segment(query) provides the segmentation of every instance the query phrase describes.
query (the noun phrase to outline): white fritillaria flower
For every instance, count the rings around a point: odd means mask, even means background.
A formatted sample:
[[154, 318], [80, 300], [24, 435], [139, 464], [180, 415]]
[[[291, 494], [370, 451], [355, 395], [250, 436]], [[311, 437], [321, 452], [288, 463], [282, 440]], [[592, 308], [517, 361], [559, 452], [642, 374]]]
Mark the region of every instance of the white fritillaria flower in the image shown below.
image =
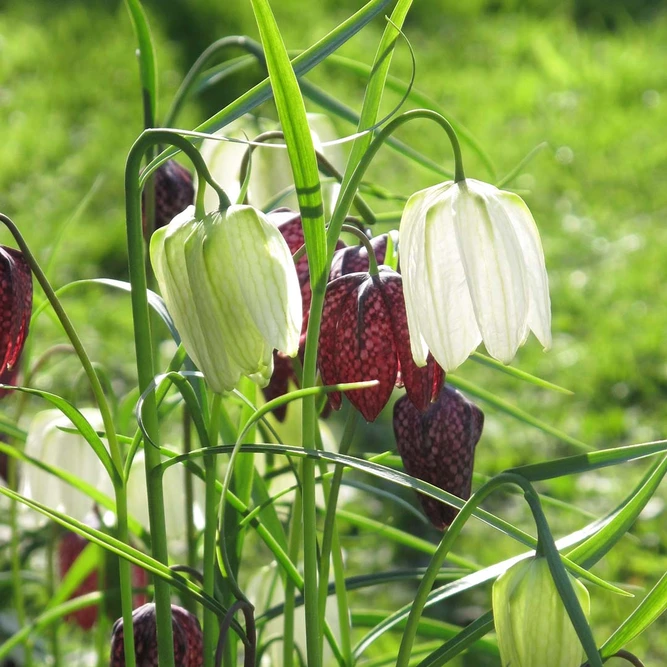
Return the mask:
[[204, 374], [215, 393], [233, 389], [243, 374], [249, 376], [261, 385], [267, 384], [273, 369], [273, 348], [291, 356], [297, 355], [302, 318], [301, 296], [295, 267], [289, 248], [280, 232], [254, 207], [233, 205], [224, 210], [211, 213], [198, 220], [193, 205], [153, 234], [150, 247], [151, 260], [160, 289], [188, 354]]
[[[58, 410], [49, 410], [36, 413], [29, 426], [25, 449], [26, 454], [40, 461], [70, 473], [108, 494], [113, 491], [107, 472], [90, 445], [81, 435], [62, 430], [74, 428], [72, 422]], [[31, 464], [22, 467], [21, 477], [20, 494], [62, 512], [82, 522], [93, 507], [94, 501], [83, 492], [55, 476]], [[99, 410], [92, 408], [85, 408], [80, 411], [95, 430], [103, 430], [103, 423]]]
[[[274, 140], [253, 151], [251, 161], [251, 173], [247, 195], [250, 204], [263, 210], [283, 206], [293, 209], [298, 208], [291, 168], [286, 148], [269, 148], [271, 144], [284, 142]], [[207, 139], [202, 143], [201, 153], [213, 177], [223, 188], [232, 202], [237, 200], [241, 188], [240, 175], [241, 165], [248, 148], [244, 143]], [[324, 155], [329, 162], [340, 171], [344, 168], [345, 160], [343, 149], [339, 145], [327, 146], [322, 145], [338, 138], [333, 124], [327, 115], [308, 113], [307, 117], [315, 149]], [[272, 130], [279, 130], [280, 126], [273, 121], [248, 114], [229, 124], [215, 134], [244, 141], [252, 140], [260, 134]], [[327, 217], [333, 209], [339, 192], [339, 184], [325, 180], [322, 187], [323, 200]], [[207, 186], [204, 203], [207, 211], [216, 209], [218, 205], [217, 193]]]
[[401, 266], [413, 357], [418, 365], [425, 365], [429, 350], [446, 371], [456, 369], [483, 341], [490, 356], [509, 364], [531, 329], [546, 350], [551, 346], [551, 317], [547, 275], [539, 233], [529, 209], [519, 196], [474, 179], [465, 179], [458, 182], [451, 181], [414, 193], [407, 202], [400, 224]]

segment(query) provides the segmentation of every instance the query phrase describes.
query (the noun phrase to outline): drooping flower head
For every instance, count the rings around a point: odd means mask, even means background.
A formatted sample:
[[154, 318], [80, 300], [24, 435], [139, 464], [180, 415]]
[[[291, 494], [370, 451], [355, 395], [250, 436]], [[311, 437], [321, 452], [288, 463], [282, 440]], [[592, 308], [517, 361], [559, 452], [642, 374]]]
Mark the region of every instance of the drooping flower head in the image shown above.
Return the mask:
[[[171, 604], [175, 664], [181, 667], [201, 667], [204, 661], [203, 652], [203, 634], [197, 617], [184, 608]], [[134, 610], [132, 615], [136, 664], [142, 667], [159, 667], [158, 658], [157, 625], [155, 607], [154, 603], [148, 603]], [[119, 618], [115, 623], [112, 630], [110, 667], [125, 667], [124, 636], [123, 618]]]
[[[253, 151], [247, 198], [248, 203], [264, 211], [281, 206], [297, 208], [298, 204], [289, 159], [285, 148], [271, 148], [268, 144]], [[243, 143], [207, 139], [202, 144], [201, 153], [214, 178], [222, 186], [232, 202], [237, 201], [242, 185], [241, 168], [248, 146]], [[327, 115], [308, 113], [307, 117], [315, 149], [324, 155], [329, 162], [340, 171], [346, 162], [340, 145], [326, 146], [322, 145], [338, 138], [333, 124]], [[242, 141], [253, 140], [259, 135], [269, 131], [280, 130], [279, 124], [274, 121], [247, 114], [217, 131], [218, 135]], [[339, 192], [339, 184], [327, 181], [322, 184], [323, 202], [327, 219], [333, 209]], [[208, 187], [205, 196], [206, 211], [217, 207], [215, 192]]]
[[[502, 664], [514, 667], [578, 667], [584, 661], [584, 651], [557, 589], [545, 557], [536, 557], [518, 562], [501, 575], [494, 583], [492, 593], [494, 618]], [[584, 585], [568, 573], [569, 578], [584, 613], [588, 617], [590, 610], [590, 600], [588, 592]]]
[[[386, 266], [381, 266], [377, 275], [373, 276], [368, 273], [355, 273], [344, 275], [329, 283], [325, 297], [319, 341], [318, 362], [323, 385], [378, 379], [378, 386], [346, 392], [349, 400], [361, 413], [367, 421], [373, 421], [388, 401], [394, 386], [404, 385], [412, 401], [423, 411], [437, 394], [443, 380], [443, 373], [432, 359], [424, 368], [416, 367], [411, 355], [401, 276]], [[340, 392], [329, 393], [330, 402], [336, 410], [341, 406]]]
[[32, 272], [22, 253], [18, 250], [0, 245], [0, 376], [3, 382], [11, 383], [16, 375], [16, 369], [28, 332], [32, 308]]
[[210, 213], [200, 220], [195, 216], [194, 207], [190, 207], [153, 235], [150, 248], [151, 260], [161, 291], [187, 352], [206, 377], [215, 392], [230, 391], [245, 374], [264, 386], [272, 374], [274, 347], [291, 357], [297, 355], [302, 316], [298, 280], [289, 248], [281, 234], [260, 211], [249, 206], [230, 206], [226, 210]]
[[[445, 385], [434, 402], [422, 413], [407, 396], [400, 399], [394, 405], [393, 425], [398, 451], [409, 474], [466, 500], [470, 497], [475, 448], [481, 436], [484, 419], [482, 411], [451, 386]], [[427, 496], [419, 494], [424, 511], [436, 528], [443, 529], [450, 525], [458, 513], [456, 509]]]
[[[154, 228], [158, 229], [166, 225], [177, 215], [193, 204], [195, 194], [192, 175], [187, 169], [174, 160], [168, 160], [156, 170], [154, 175], [155, 183], [155, 221]], [[145, 191], [142, 191], [142, 223], [145, 235], [147, 231], [145, 205]]]
[[407, 202], [400, 224], [401, 262], [413, 354], [417, 365], [424, 365], [429, 350], [446, 371], [457, 368], [483, 340], [489, 355], [508, 364], [532, 330], [545, 349], [551, 346], [551, 317], [547, 275], [539, 233], [529, 210], [520, 197], [474, 179], [465, 179], [458, 182], [451, 181], [415, 193]]

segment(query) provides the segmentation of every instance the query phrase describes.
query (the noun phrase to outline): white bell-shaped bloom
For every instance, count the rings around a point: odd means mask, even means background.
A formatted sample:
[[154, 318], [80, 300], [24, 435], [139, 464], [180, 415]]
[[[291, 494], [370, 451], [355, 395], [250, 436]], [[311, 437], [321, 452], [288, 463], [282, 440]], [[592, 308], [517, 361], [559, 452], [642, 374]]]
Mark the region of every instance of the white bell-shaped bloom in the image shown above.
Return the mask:
[[489, 354], [504, 363], [509, 363], [532, 330], [546, 350], [551, 346], [551, 316], [548, 280], [539, 233], [529, 209], [519, 196], [474, 179], [466, 179], [459, 182], [448, 182], [414, 193], [407, 202], [400, 224], [401, 266], [412, 351], [416, 364], [425, 365], [429, 350], [446, 371], [458, 368], [483, 340]]
[[[165, 524], [169, 553], [176, 559], [183, 557], [187, 550], [187, 526], [184, 487], [184, 474], [190, 474], [181, 464], [168, 468], [164, 474], [163, 482], [165, 513]], [[144, 453], [139, 451], [133, 460], [127, 484], [127, 501], [130, 515], [139, 521], [146, 530], [150, 530], [149, 510], [147, 502], [148, 495], [145, 470]], [[204, 516], [205, 488], [203, 480], [192, 474], [192, 481], [194, 505], [192, 511], [195, 529], [200, 530], [204, 528]]]
[[295, 267], [289, 248], [280, 232], [254, 207], [232, 205], [223, 212], [215, 211], [198, 220], [192, 205], [153, 235], [150, 248], [151, 260], [161, 292], [189, 355], [204, 374], [213, 390], [219, 392], [233, 389], [243, 374], [264, 386], [272, 374], [274, 348], [290, 356], [297, 355], [302, 318], [301, 296]]
[[[25, 448], [26, 454], [40, 461], [70, 473], [110, 495], [113, 490], [108, 474], [89, 443], [81, 435], [61, 430], [74, 428], [72, 422], [58, 410], [47, 410], [36, 414], [30, 423]], [[44, 470], [30, 464], [23, 464], [21, 472], [20, 494], [66, 514], [80, 521], [84, 520], [93, 507], [94, 501], [80, 490]], [[95, 430], [104, 430], [102, 418], [98, 410], [94, 408], [85, 408], [80, 411]]]
[[[298, 208], [292, 173], [286, 148], [269, 146], [280, 142], [273, 141], [254, 149], [251, 160], [251, 172], [247, 195], [250, 204], [263, 210], [283, 206], [293, 209]], [[241, 188], [240, 175], [241, 165], [248, 146], [244, 144], [221, 140], [207, 139], [202, 143], [201, 153], [213, 177], [222, 187], [232, 202], [237, 201]], [[309, 113], [307, 116], [315, 149], [324, 155], [329, 162], [340, 171], [345, 167], [344, 151], [340, 145], [328, 146], [322, 145], [338, 138], [333, 124], [327, 115]], [[220, 136], [246, 141], [251, 140], [263, 132], [281, 129], [277, 122], [247, 114], [229, 124], [216, 133]], [[325, 211], [325, 216], [329, 217], [339, 194], [339, 183], [326, 180], [323, 184], [322, 192]], [[204, 200], [206, 211], [217, 210], [219, 201], [216, 192], [207, 186]]]

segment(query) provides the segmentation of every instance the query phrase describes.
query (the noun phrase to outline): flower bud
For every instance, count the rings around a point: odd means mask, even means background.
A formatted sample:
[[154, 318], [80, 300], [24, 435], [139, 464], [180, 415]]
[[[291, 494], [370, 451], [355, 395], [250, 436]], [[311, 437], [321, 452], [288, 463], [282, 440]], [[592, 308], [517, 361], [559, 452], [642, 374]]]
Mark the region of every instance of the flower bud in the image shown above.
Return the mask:
[[[198, 619], [184, 608], [171, 604], [175, 664], [179, 667], [200, 667], [203, 663], [203, 636]], [[141, 667], [159, 667], [155, 605], [150, 602], [134, 610], [132, 615], [135, 649], [136, 664]], [[110, 667], [125, 667], [124, 636], [123, 619], [119, 618], [113, 626], [111, 642], [111, 656]]]
[[[584, 658], [584, 651], [553, 580], [546, 558], [538, 557], [521, 561], [510, 568], [495, 581], [492, 592], [494, 619], [503, 666], [520, 667], [579, 667]], [[584, 585], [568, 574], [575, 592], [585, 614], [588, 618], [590, 610], [589, 594]]]
[[[193, 204], [195, 194], [192, 175], [187, 169], [174, 160], [169, 160], [156, 170], [154, 174], [155, 192], [155, 212], [154, 229], [158, 229], [166, 225], [177, 215]], [[146, 234], [145, 197], [145, 193], [142, 193], [142, 222], [145, 235]]]
[[[484, 420], [482, 411], [451, 386], [445, 385], [434, 402], [430, 404], [424, 413], [417, 409], [408, 396], [399, 399], [394, 406], [393, 426], [398, 450], [406, 470], [410, 475], [440, 488], [464, 500], [470, 497], [475, 448], [481, 436]], [[420, 494], [420, 498], [424, 511], [436, 528], [443, 529], [450, 525], [458, 513], [456, 509], [433, 498]]]
[[187, 352], [206, 377], [213, 391], [221, 392], [233, 389], [242, 375], [247, 375], [262, 386], [266, 385], [272, 373], [274, 347], [291, 357], [297, 355], [302, 318], [301, 298], [297, 276], [291, 254], [283, 237], [261, 212], [249, 206], [231, 206], [224, 211], [214, 211], [198, 221], [192, 206], [177, 216], [168, 226], [156, 231], [152, 238], [150, 248], [151, 260], [161, 291]]

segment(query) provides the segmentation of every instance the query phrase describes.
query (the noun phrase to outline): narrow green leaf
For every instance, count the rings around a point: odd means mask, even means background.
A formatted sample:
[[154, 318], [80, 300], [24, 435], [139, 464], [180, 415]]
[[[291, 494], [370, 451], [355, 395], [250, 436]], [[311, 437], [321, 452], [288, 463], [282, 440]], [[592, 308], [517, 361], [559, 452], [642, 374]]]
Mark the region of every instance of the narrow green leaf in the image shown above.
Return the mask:
[[512, 405], [503, 399], [458, 376], [447, 374], [447, 381], [456, 387], [464, 391], [485, 401], [494, 407], [520, 421], [536, 428], [554, 437], [581, 450], [590, 451], [594, 449], [592, 447], [578, 440], [534, 417], [528, 413]]
[[304, 103], [297, 79], [268, 0], [251, 0], [261, 39], [274, 98], [292, 169], [301, 215], [310, 271], [311, 285], [315, 286], [323, 278], [327, 257], [323, 203], [317, 161]]
[[155, 51], [147, 17], [139, 0], [126, 0], [126, 6], [129, 12], [138, 42], [138, 55], [145, 116], [144, 122], [146, 127], [154, 127], [157, 113], [157, 76]]
[[513, 472], [519, 474], [530, 481], [546, 480], [568, 475], [581, 473], [638, 459], [667, 451], [667, 440], [595, 451], [587, 454], [571, 456], [542, 463], [527, 465], [509, 469], [508, 472]]
[[[334, 52], [391, 4], [392, 0], [371, 0], [367, 4], [320, 40], [293, 60], [294, 71], [298, 77], [306, 73]], [[272, 92], [269, 79], [267, 78], [196, 128], [199, 132], [214, 132], [254, 109], [261, 104], [271, 98]], [[172, 157], [180, 152], [176, 147], [164, 151], [148, 165], [147, 171], [152, 171]]]
[[667, 610], [667, 572], [660, 579], [654, 587], [639, 605], [603, 645], [600, 650], [602, 658], [607, 658], [613, 655], [638, 636]]
[[581, 544], [568, 553], [568, 557], [586, 567], [590, 567], [611, 549], [628, 531], [648, 502], [653, 496], [667, 472], [667, 456], [653, 465], [647, 472], [629, 496], [608, 516], [596, 522], [597, 528], [594, 534]]
[[42, 390], [23, 387], [2, 385], [27, 394], [38, 396], [48, 401], [63, 413], [72, 423], [80, 434], [91, 446], [100, 461], [107, 471], [111, 480], [119, 481], [119, 471], [116, 470], [108, 450], [95, 430], [79, 410], [73, 405], [59, 396]]
[[93, 544], [88, 544], [78, 556], [73, 564], [67, 571], [50, 600], [46, 606], [45, 611], [50, 610], [65, 602], [75, 593], [77, 589], [91, 572], [93, 572], [98, 565], [102, 552], [100, 546]]
[[513, 377], [527, 382], [534, 385], [560, 393], [573, 396], [573, 392], [569, 390], [513, 367], [504, 364], [486, 355], [474, 351], [470, 358], [477, 363], [490, 367]]
[[479, 641], [482, 637], [492, 630], [494, 625], [492, 612], [490, 611], [482, 615], [451, 639], [418, 664], [418, 667], [440, 667], [465, 650], [475, 644], [488, 647], [491, 646], [495, 649], [495, 655], [498, 655], [498, 645], [487, 642], [483, 643]]

